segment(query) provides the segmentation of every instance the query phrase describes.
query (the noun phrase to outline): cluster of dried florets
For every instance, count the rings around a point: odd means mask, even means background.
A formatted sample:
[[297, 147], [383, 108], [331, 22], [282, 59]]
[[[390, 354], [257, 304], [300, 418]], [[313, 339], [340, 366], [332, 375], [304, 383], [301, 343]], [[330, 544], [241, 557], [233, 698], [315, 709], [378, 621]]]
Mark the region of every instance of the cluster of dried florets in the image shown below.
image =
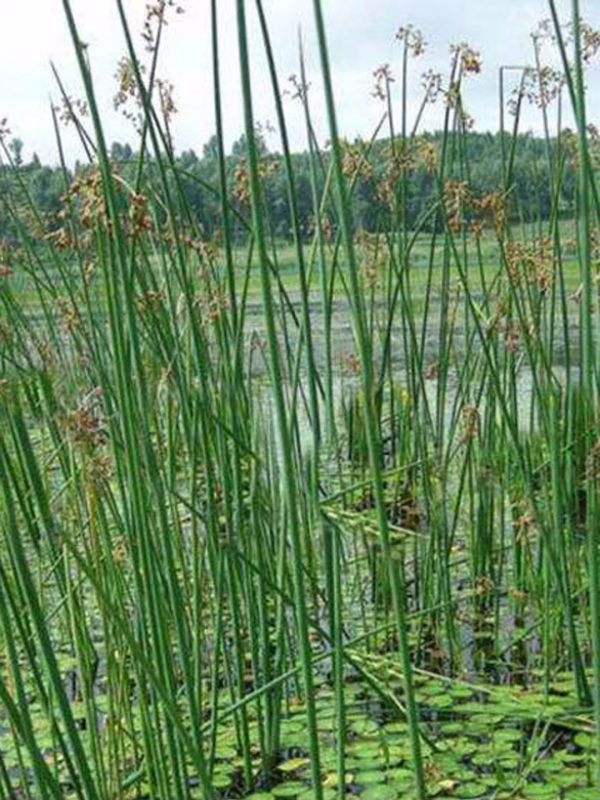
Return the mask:
[[[373, 71], [374, 87], [371, 93], [373, 97], [385, 102], [389, 98], [390, 86], [395, 80], [389, 63], [384, 63]], [[421, 84], [424, 91], [423, 104], [433, 104], [443, 92], [443, 79], [441, 74], [431, 69], [429, 69], [421, 75]]]
[[[233, 196], [236, 201], [242, 205], [249, 206], [251, 201], [250, 177], [246, 158], [242, 158], [234, 171], [234, 179]], [[260, 158], [258, 165], [258, 172], [260, 181], [266, 181], [274, 175], [279, 168], [279, 163], [273, 159], [267, 158]]]
[[62, 419], [63, 426], [73, 442], [87, 451], [95, 451], [106, 442], [108, 434], [106, 422], [102, 404], [102, 390], [97, 387], [87, 394], [82, 400], [77, 409], [64, 415]]
[[109, 223], [104, 193], [101, 171], [96, 167], [86, 174], [76, 177], [72, 182], [67, 193], [62, 201], [77, 200], [79, 204], [80, 216], [80, 221], [83, 227], [87, 229], [94, 228], [98, 223], [104, 227], [109, 227]]
[[464, 106], [461, 93], [461, 85], [459, 81], [452, 81], [449, 87], [445, 92], [446, 105], [450, 108], [455, 110], [457, 114], [461, 129], [464, 131], [472, 131], [475, 126], [475, 119]]
[[426, 51], [426, 42], [420, 30], [416, 29], [413, 25], [410, 24], [399, 28], [396, 34], [396, 39], [403, 43], [408, 52], [414, 57], [419, 57]]
[[430, 83], [429, 93], [435, 100], [439, 93], [443, 92], [447, 107], [458, 111], [462, 128], [469, 131], [474, 127], [475, 121], [465, 108], [461, 96], [461, 84], [464, 77], [473, 74], [478, 74], [481, 70], [482, 63], [480, 53], [465, 42], [450, 46], [452, 60], [451, 79], [447, 88], [443, 90], [441, 78], [434, 73], [430, 73]]
[[[463, 107], [460, 96], [460, 85], [463, 77], [481, 72], [482, 62], [480, 52], [464, 42], [451, 46], [452, 62], [452, 78], [448, 87], [444, 89], [443, 80], [441, 74], [430, 69], [422, 75], [422, 86], [425, 92], [422, 102], [423, 109], [426, 104], [434, 103], [442, 93], [445, 97], [448, 107], [459, 109], [463, 128], [470, 131], [475, 122]], [[425, 53], [426, 45], [422, 33], [411, 25], [400, 27], [395, 38], [404, 43], [405, 53], [416, 57]], [[388, 101], [390, 93], [390, 86], [394, 79], [389, 63], [384, 63], [373, 72], [375, 84], [371, 95], [382, 101]]]
[[157, 0], [157, 1], [146, 5], [146, 14], [143, 24], [142, 37], [146, 44], [146, 48], [148, 52], [154, 52], [157, 44], [157, 28], [167, 24], [167, 11], [171, 9], [177, 14], [183, 14], [185, 9], [174, 0]]
[[[510, 112], [515, 114], [523, 97], [537, 107], [544, 108], [559, 96], [565, 83], [565, 76], [563, 72], [547, 65], [542, 66], [538, 64], [538, 68], [527, 68], [524, 72], [521, 85], [514, 90], [508, 104]], [[582, 60], [587, 64], [592, 62], [600, 50], [600, 32], [582, 19], [579, 24]], [[549, 42], [556, 46], [558, 39], [552, 19], [543, 19], [532, 34], [535, 49], [539, 60], [541, 49], [540, 45]], [[572, 43], [574, 36], [574, 28], [572, 22], [562, 26], [561, 33], [562, 44], [566, 47]]]
[[595, 227], [590, 233], [590, 239], [592, 262], [592, 266], [594, 270], [596, 281], [600, 281], [600, 233]]
[[521, 332], [518, 323], [514, 322], [504, 328], [504, 344], [507, 351], [513, 355], [518, 355], [521, 349]]
[[544, 294], [551, 288], [554, 277], [555, 254], [553, 244], [550, 239], [544, 238], [530, 242], [506, 241], [504, 251], [507, 273], [512, 285], [519, 286], [525, 283], [537, 285], [540, 292]]
[[146, 195], [133, 193], [130, 198], [130, 205], [125, 220], [125, 230], [133, 238], [139, 237], [142, 233], [153, 231], [154, 227], [153, 221], [148, 210], [148, 200]]
[[[594, 169], [600, 169], [600, 131], [597, 126], [592, 123], [588, 123], [586, 130], [587, 134], [587, 146], [588, 154]], [[573, 165], [578, 168], [580, 162], [579, 153], [579, 143], [577, 137], [573, 137], [572, 145], [571, 149]]]
[[451, 179], [446, 182], [444, 189], [444, 199], [449, 228], [451, 232], [456, 233], [460, 232], [466, 224], [466, 219], [467, 215], [466, 211], [467, 207], [471, 205], [472, 197], [472, 190], [468, 182], [464, 180], [459, 180]]
[[486, 227], [486, 223], [490, 220], [498, 237], [502, 237], [506, 229], [508, 215], [507, 200], [507, 194], [502, 191], [491, 192], [479, 197], [475, 195], [473, 188], [467, 180], [449, 179], [445, 183], [443, 196], [449, 230], [456, 234], [469, 229], [477, 239], [482, 235]]
[[481, 73], [482, 61], [480, 52], [471, 47], [467, 42], [462, 42], [450, 46], [450, 52], [458, 65], [462, 74], [476, 74]]
[[383, 101], [387, 100], [389, 93], [389, 86], [395, 80], [392, 73], [389, 63], [385, 63], [374, 70], [373, 74], [374, 82], [374, 88], [372, 92], [372, 96]]
[[87, 239], [78, 241], [73, 224], [75, 210], [77, 209], [79, 222], [87, 232], [91, 235], [97, 224], [105, 227], [109, 227], [102, 185], [102, 178], [98, 168], [94, 168], [91, 172], [77, 176], [72, 182], [68, 190], [62, 197], [63, 208], [56, 214], [53, 228], [44, 234], [46, 239], [62, 250], [75, 249], [78, 245], [86, 245]]
[[394, 147], [389, 149], [385, 172], [377, 187], [377, 196], [381, 202], [391, 207], [395, 203], [397, 195], [397, 188], [403, 177], [409, 172], [417, 167], [419, 163], [419, 151], [418, 146], [414, 141], [402, 140], [394, 143]]
[[172, 83], [163, 79], [158, 79], [157, 84], [159, 96], [160, 108], [162, 117], [167, 125], [169, 125], [173, 116], [178, 112], [174, 100], [174, 87]]
[[0, 119], [0, 143], [4, 143], [11, 135], [11, 130], [8, 124], [8, 119], [5, 117]]
[[508, 218], [507, 196], [506, 192], [499, 191], [493, 192], [477, 197], [469, 181], [452, 178], [445, 182], [443, 199], [449, 231], [456, 234], [469, 230], [475, 238], [479, 238], [483, 233], [488, 223], [491, 223], [498, 237], [502, 237], [505, 232]]
[[[87, 462], [87, 474], [88, 480], [91, 485], [97, 491], [106, 485], [112, 477], [113, 473], [113, 468], [111, 460], [109, 456], [104, 454], [97, 454]], [[122, 537], [118, 537], [118, 541], [122, 542]]]
[[438, 163], [438, 151], [436, 146], [433, 142], [423, 138], [419, 143], [418, 147], [419, 159], [427, 172], [431, 174], [435, 173]]
[[582, 51], [582, 57], [585, 62], [589, 63], [593, 60], [600, 50], [600, 32], [587, 23], [582, 20], [580, 27]]
[[530, 544], [537, 534], [537, 528], [534, 515], [531, 510], [523, 508], [520, 503], [515, 503], [516, 510], [513, 522], [513, 528], [516, 542], [521, 545], [526, 545]]
[[361, 229], [357, 236], [357, 247], [360, 257], [360, 273], [364, 281], [365, 287], [373, 289], [379, 287], [386, 263], [386, 250], [381, 246], [380, 237]]
[[353, 377], [361, 373], [362, 368], [360, 360], [356, 354], [349, 352], [345, 352], [340, 355], [340, 366], [343, 374], [349, 377]]
[[182, 243], [190, 250], [198, 255], [202, 262], [215, 263], [219, 255], [220, 243], [216, 236], [210, 241], [187, 234], [182, 237]]
[[[320, 219], [320, 232], [324, 242], [328, 245], [332, 246], [336, 233], [336, 225], [330, 217], [326, 215], [322, 215]], [[318, 232], [319, 227], [317, 218], [313, 215], [310, 216], [308, 230], [309, 235], [313, 236]]]
[[86, 101], [80, 98], [74, 98], [65, 94], [61, 99], [60, 105], [54, 106], [54, 111], [59, 119], [65, 126], [73, 123], [80, 117], [86, 117], [88, 114], [88, 106]]
[[46, 234], [46, 239], [54, 244], [59, 250], [66, 250], [75, 249], [77, 245], [77, 241], [72, 232], [66, 227], [59, 227]]
[[156, 311], [163, 307], [165, 297], [163, 291], [157, 290], [149, 290], [136, 296], [136, 306], [140, 314], [143, 315]]
[[216, 323], [229, 308], [229, 300], [225, 291], [221, 289], [211, 289], [204, 292], [197, 294], [195, 298], [195, 306], [199, 313], [200, 321], [203, 326], [207, 326]]
[[417, 138], [397, 141], [388, 150], [384, 173], [376, 187], [377, 197], [383, 203], [391, 207], [396, 202], [398, 186], [404, 176], [411, 171], [420, 167], [424, 168], [428, 173], [432, 174], [436, 171], [438, 160], [438, 150], [435, 143], [425, 138]]
[[490, 594], [495, 590], [495, 586], [494, 582], [490, 577], [486, 575], [482, 575], [475, 578], [474, 585], [474, 589], [475, 595], [479, 597], [483, 597]]
[[462, 410], [463, 436], [463, 443], [467, 443], [473, 440], [479, 436], [481, 423], [479, 410], [475, 405], [465, 405]]
[[[570, 128], [564, 128], [560, 133], [560, 143], [570, 159], [571, 165], [575, 171], [579, 170], [581, 163], [581, 151], [578, 134]], [[594, 169], [600, 168], [600, 131], [593, 123], [589, 123], [586, 128], [587, 140], [587, 154], [591, 162]]]
[[[140, 110], [142, 105], [136, 73], [135, 66], [130, 58], [122, 57], [118, 63], [115, 78], [117, 82], [117, 91], [113, 98], [113, 105], [116, 110], [120, 110], [124, 117], [134, 123], [134, 125], [139, 126]], [[140, 72], [144, 72], [144, 66], [140, 64], [138, 66]]]
[[597, 485], [600, 484], [600, 440], [598, 440], [589, 450], [586, 460], [586, 467], [585, 474], [586, 480]]
[[367, 180], [371, 178], [373, 174], [373, 168], [366, 155], [365, 146], [363, 142], [358, 141], [353, 143], [343, 142], [343, 150], [342, 169], [345, 176], [353, 180], [359, 177]]
[[[64, 207], [52, 219], [52, 230], [43, 232], [45, 237], [60, 249], [79, 249], [84, 251], [91, 246], [96, 232], [100, 229], [110, 233], [114, 226], [107, 209], [102, 175], [99, 168], [95, 166], [76, 175], [65, 194], [61, 198]], [[149, 210], [147, 196], [142, 193], [131, 193], [119, 192], [119, 204], [125, 210], [118, 216], [123, 232], [133, 240], [146, 233], [153, 233], [156, 227]], [[88, 261], [83, 270], [83, 276], [86, 283], [91, 281], [94, 271], [94, 264]], [[122, 184], [117, 173], [114, 172], [118, 185]]]
[[519, 86], [514, 89], [508, 102], [509, 113], [515, 115], [518, 111], [522, 99], [539, 108], [547, 108], [560, 94], [565, 82], [564, 73], [548, 66], [543, 66], [538, 69], [530, 68], [524, 69], [522, 80]]
[[479, 221], [481, 223], [487, 219], [491, 220], [496, 234], [500, 237], [505, 233], [506, 229], [508, 214], [508, 209], [507, 207], [508, 197], [505, 191], [495, 191], [487, 194], [480, 198], [473, 199], [473, 207], [476, 217], [475, 221]]
[[93, 260], [89, 260], [84, 263], [82, 267], [82, 275], [83, 281], [85, 286], [90, 286], [93, 280], [96, 273], [97, 265]]
[[438, 98], [443, 91], [443, 79], [441, 73], [434, 71], [432, 68], [422, 74], [421, 79], [421, 85], [425, 92], [425, 102], [432, 104], [436, 102]]
[[63, 330], [68, 333], [74, 333], [82, 327], [83, 321], [80, 313], [76, 306], [71, 301], [63, 299], [59, 299], [57, 303], [58, 312]]
[[[581, 51], [584, 62], [590, 63], [600, 50], [600, 32], [584, 20], [580, 19], [579, 28], [581, 39]], [[540, 22], [531, 37], [537, 42], [549, 42], [557, 45], [558, 39], [554, 25], [551, 19], [547, 18]], [[574, 36], [574, 26], [572, 21], [562, 26], [561, 33], [561, 37], [565, 46], [572, 43]]]
[[437, 379], [439, 375], [439, 362], [432, 362], [426, 366], [424, 373], [425, 380], [432, 381]]
[[[122, 57], [118, 63], [115, 78], [117, 82], [117, 91], [112, 99], [115, 110], [120, 110], [124, 117], [132, 122], [139, 128], [141, 109], [143, 104], [135, 65], [128, 57]], [[168, 127], [177, 110], [174, 98], [174, 85], [166, 80], [157, 77], [156, 82], [160, 111], [163, 119]], [[142, 75], [145, 71], [144, 65], [138, 63], [137, 67]]]
[[310, 87], [310, 82], [304, 82], [295, 74], [291, 74], [288, 79], [288, 80], [292, 87], [292, 90], [287, 90], [283, 93], [290, 95], [292, 99], [297, 99], [304, 103], [305, 103], [307, 98]]
[[[137, 101], [139, 96], [135, 67], [130, 58], [123, 57], [118, 61], [117, 70], [114, 76], [117, 82], [118, 89], [113, 99], [114, 108], [117, 110], [124, 106], [132, 99]], [[140, 70], [144, 71], [143, 65], [139, 65]]]
[[569, 128], [564, 128], [560, 134], [560, 144], [569, 157], [574, 170], [578, 170], [581, 162], [578, 136], [576, 132]]
[[11, 265], [13, 253], [12, 252], [12, 248], [2, 240], [0, 240], [0, 279], [5, 279], [11, 277], [13, 273], [13, 270]]
[[233, 197], [242, 205], [249, 206], [251, 201], [250, 178], [246, 159], [242, 159], [235, 169], [234, 174], [234, 182]]

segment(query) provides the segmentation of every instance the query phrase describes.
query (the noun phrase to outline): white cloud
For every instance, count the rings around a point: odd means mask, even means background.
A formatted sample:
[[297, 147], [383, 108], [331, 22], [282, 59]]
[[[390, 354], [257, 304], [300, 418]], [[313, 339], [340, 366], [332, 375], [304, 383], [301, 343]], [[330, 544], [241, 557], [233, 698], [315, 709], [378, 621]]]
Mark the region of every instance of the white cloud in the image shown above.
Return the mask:
[[[490, 129], [497, 124], [497, 75], [500, 64], [531, 62], [530, 33], [538, 19], [548, 15], [546, 0], [403, 0], [324, 0], [341, 131], [349, 136], [370, 134], [382, 110], [371, 95], [373, 68], [386, 61], [399, 73], [400, 49], [393, 35], [400, 25], [409, 22], [422, 29], [429, 45], [427, 54], [410, 65], [416, 87], [419, 73], [429, 67], [442, 71], [447, 68], [449, 43], [466, 40], [483, 52], [484, 68], [482, 75], [470, 81], [466, 102], [481, 128]], [[53, 60], [72, 95], [82, 94], [61, 0], [21, 0], [5, 5], [0, 36], [0, 117], [7, 116], [14, 134], [24, 139], [27, 153], [36, 150], [44, 160], [56, 160], [49, 109], [49, 97], [59, 97], [48, 63]], [[214, 130], [211, 77], [209, 0], [182, 0], [186, 14], [170, 18], [159, 72], [175, 84], [179, 113], [175, 129], [177, 147], [199, 150]], [[110, 139], [135, 141], [129, 124], [111, 109], [116, 63], [126, 50], [114, 0], [71, 0], [82, 39], [88, 43], [99, 99]], [[298, 29], [303, 28], [316, 122], [324, 135], [321, 86], [315, 42], [311, 0], [263, 0], [271, 29], [282, 85], [291, 72], [298, 72]], [[234, 0], [219, 0], [222, 54], [224, 112], [229, 142], [238, 137], [243, 125], [240, 99]], [[246, 0], [251, 31], [254, 87], [257, 120], [274, 120], [271, 92], [252, 0]], [[144, 3], [137, 0], [124, 0], [141, 52], [144, 46], [139, 36]], [[305, 144], [301, 113], [288, 102], [293, 146], [299, 148]], [[589, 76], [592, 109], [600, 93], [599, 67], [594, 67]], [[600, 27], [600, 9], [590, 0], [581, 4], [584, 16]], [[67, 147], [71, 157], [78, 151], [72, 134], [67, 134]], [[567, 14], [571, 3], [564, 0], [559, 7]], [[527, 124], [535, 125], [534, 114], [528, 114]], [[437, 120], [430, 116], [426, 122], [435, 127]]]

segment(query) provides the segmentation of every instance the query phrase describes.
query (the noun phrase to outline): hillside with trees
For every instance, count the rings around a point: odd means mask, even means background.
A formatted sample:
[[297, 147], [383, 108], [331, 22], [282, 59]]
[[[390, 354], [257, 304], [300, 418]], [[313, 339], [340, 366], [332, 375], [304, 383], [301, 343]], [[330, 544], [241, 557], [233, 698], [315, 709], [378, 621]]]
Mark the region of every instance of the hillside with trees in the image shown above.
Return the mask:
[[[482, 197], [501, 190], [511, 198], [508, 206], [512, 221], [550, 218], [553, 205], [551, 170], [556, 165], [562, 177], [557, 202], [558, 214], [571, 215], [575, 186], [573, 135], [567, 130], [560, 138], [547, 142], [530, 134], [519, 135], [515, 140], [507, 134], [471, 133], [445, 139], [450, 156], [444, 182], [459, 180], [471, 197]], [[404, 208], [406, 217], [401, 222], [409, 228], [414, 226], [440, 192], [437, 163], [444, 140], [441, 132], [414, 137], [407, 142], [382, 139], [371, 143], [359, 141], [344, 143], [344, 170], [348, 177], [357, 180], [352, 202], [356, 227], [371, 232], [388, 229], [399, 207]], [[60, 227], [60, 214], [66, 194], [73, 181], [90, 172], [91, 166], [78, 162], [71, 168], [62, 168], [41, 163], [35, 154], [28, 163], [23, 160], [23, 142], [14, 138], [9, 144], [10, 162], [0, 166], [0, 187], [4, 208], [0, 220], [0, 237], [8, 246], [18, 238], [18, 212], [25, 192], [29, 195], [48, 233]], [[185, 150], [174, 157], [170, 180], [179, 182], [189, 210], [203, 238], [210, 241], [220, 226], [220, 202], [218, 190], [218, 151], [216, 137], [212, 137], [198, 154], [193, 149]], [[264, 193], [272, 235], [283, 242], [291, 236], [286, 178], [281, 155], [268, 150], [263, 137], [259, 136]], [[239, 212], [236, 239], [242, 243], [245, 238], [244, 212], [248, 199], [244, 136], [232, 146], [226, 161], [231, 201]], [[292, 155], [297, 185], [297, 202], [302, 230], [308, 239], [313, 228], [310, 156], [304, 152]], [[111, 157], [124, 182], [132, 184], [139, 167], [138, 155], [129, 144], [114, 142], [111, 147]], [[326, 183], [330, 157], [328, 151], [315, 150], [316, 195], [321, 197]], [[154, 160], [146, 156], [144, 167], [150, 188], [154, 184]], [[512, 161], [510, 184], [505, 188], [504, 165]], [[400, 204], [396, 195], [399, 184], [406, 193]]]

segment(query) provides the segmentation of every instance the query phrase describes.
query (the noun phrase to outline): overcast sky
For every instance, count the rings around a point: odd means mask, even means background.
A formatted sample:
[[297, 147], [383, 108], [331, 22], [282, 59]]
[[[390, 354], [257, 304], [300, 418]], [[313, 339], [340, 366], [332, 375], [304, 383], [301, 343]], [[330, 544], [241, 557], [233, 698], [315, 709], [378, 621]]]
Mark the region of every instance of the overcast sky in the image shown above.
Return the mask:
[[[530, 34], [540, 19], [548, 16], [547, 0], [322, 0], [327, 19], [340, 128], [347, 137], [370, 135], [383, 109], [372, 95], [374, 69], [386, 61], [398, 75], [401, 49], [394, 35], [399, 26], [410, 23], [422, 30], [428, 45], [426, 54], [411, 62], [414, 88], [418, 87], [420, 74], [429, 68], [447, 72], [450, 43], [465, 41], [482, 52], [483, 74], [469, 80], [465, 101], [480, 130], [495, 130], [498, 123], [498, 68], [504, 64], [532, 63]], [[7, 117], [13, 134], [25, 142], [26, 158], [35, 150], [44, 161], [57, 160], [49, 108], [50, 100], [58, 95], [49, 64], [53, 60], [72, 96], [83, 94], [60, 0], [4, 0], [0, 38], [0, 118]], [[180, 0], [186, 13], [171, 17], [158, 72], [176, 85], [175, 97], [179, 112], [174, 128], [176, 149], [194, 148], [199, 154], [214, 128], [211, 83], [208, 0]], [[136, 142], [131, 125], [112, 110], [116, 65], [125, 50], [113, 0], [72, 0], [82, 39], [87, 42], [109, 140]], [[268, 13], [281, 81], [298, 72], [297, 36], [300, 27], [305, 43], [314, 111], [321, 133], [325, 134], [311, 0], [262, 0]], [[224, 108], [228, 143], [238, 137], [243, 127], [240, 99], [234, 0], [219, 0], [224, 76]], [[254, 2], [247, 0], [252, 36], [253, 81], [257, 119], [263, 123], [275, 120], [261, 44], [254, 21]], [[287, 101], [293, 147], [303, 148], [305, 140], [298, 107], [291, 99]], [[140, 35], [145, 0], [125, 0], [142, 53], [143, 45]], [[589, 71], [590, 117], [600, 100], [600, 59]], [[582, 0], [582, 15], [600, 29], [600, 3], [596, 0]], [[441, 111], [437, 108], [424, 120], [428, 128], [438, 127]], [[524, 120], [524, 127], [536, 129], [538, 114], [530, 110]], [[72, 135], [66, 139], [70, 159], [79, 155]], [[559, 0], [559, 7], [567, 16], [571, 0]], [[277, 149], [277, 137], [272, 135], [269, 144]], [[416, 106], [416, 93], [412, 93], [411, 108]]]

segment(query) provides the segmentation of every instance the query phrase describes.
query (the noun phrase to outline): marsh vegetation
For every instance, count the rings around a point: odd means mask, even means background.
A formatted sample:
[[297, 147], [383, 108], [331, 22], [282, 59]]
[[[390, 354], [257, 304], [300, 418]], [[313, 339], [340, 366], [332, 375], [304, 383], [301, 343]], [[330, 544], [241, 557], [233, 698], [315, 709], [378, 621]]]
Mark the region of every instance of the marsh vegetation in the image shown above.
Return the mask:
[[[489, 139], [500, 169], [493, 189], [472, 181], [467, 87], [480, 70], [480, 54], [464, 43], [452, 48], [447, 76], [427, 75], [422, 103], [438, 103], [440, 131], [427, 137], [408, 113], [406, 90], [425, 42], [413, 27], [400, 28], [398, 80], [386, 65], [375, 74], [383, 117], [371, 141], [349, 144], [339, 137], [321, 0], [313, 0], [321, 70], [329, 130], [326, 148], [314, 135], [313, 104], [301, 51], [293, 100], [285, 94], [273, 55], [268, 16], [261, 0], [236, 0], [236, 21], [245, 118], [244, 151], [234, 163], [225, 154], [220, 84], [222, 20], [211, 2], [215, 127], [211, 180], [192, 175], [174, 152], [171, 133], [172, 95], [156, 66], [167, 17], [179, 10], [171, 0], [150, 5], [141, 48], [119, 0], [115, 0], [127, 52], [119, 68], [119, 101], [136, 125], [135, 160], [108, 147], [87, 54], [68, 0], [62, 1], [85, 94], [74, 101], [59, 81], [63, 111], [55, 111], [57, 149], [63, 160], [62, 122], [75, 126], [90, 163], [57, 172], [65, 183], [59, 210], [47, 218], [2, 124], [2, 209], [6, 218], [0, 275], [0, 798], [170, 799], [205, 798], [496, 798], [596, 798], [600, 796], [600, 444], [598, 343], [600, 252], [597, 133], [586, 116], [585, 72], [600, 48], [600, 35], [582, 21], [577, 0], [570, 20], [559, 20], [554, 4], [533, 39], [532, 68], [502, 71], [501, 134]], [[258, 14], [281, 145], [277, 166], [286, 210], [265, 200], [274, 161], [264, 153], [254, 116], [246, 14]], [[535, 144], [544, 161], [544, 203], [524, 193], [521, 112], [527, 102], [538, 108], [545, 136]], [[306, 129], [302, 192], [285, 122], [287, 102], [301, 103]], [[209, 232], [196, 211], [204, 192], [215, 207]], [[376, 200], [366, 217], [357, 195], [367, 181]], [[559, 54], [560, 70], [543, 67], [549, 51]], [[577, 124], [572, 131], [561, 126], [569, 107]]]

